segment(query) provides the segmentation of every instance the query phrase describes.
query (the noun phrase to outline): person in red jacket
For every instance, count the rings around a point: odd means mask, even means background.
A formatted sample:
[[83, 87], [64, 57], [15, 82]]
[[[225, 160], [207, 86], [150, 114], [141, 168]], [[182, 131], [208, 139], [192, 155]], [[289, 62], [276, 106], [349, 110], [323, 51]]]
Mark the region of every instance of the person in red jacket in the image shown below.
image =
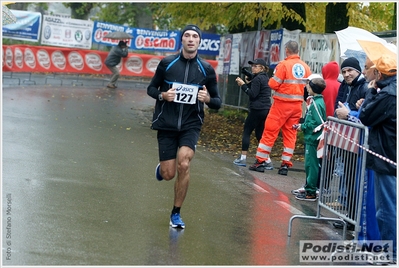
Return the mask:
[[298, 42], [290, 40], [285, 45], [286, 58], [276, 66], [273, 77], [269, 81], [270, 88], [275, 91], [273, 98], [273, 103], [265, 123], [265, 128], [258, 146], [256, 156], [256, 162], [248, 169], [260, 172], [273, 169], [273, 165], [270, 158], [270, 153], [281, 128], [282, 132], [284, 149], [282, 153], [282, 164], [277, 174], [284, 175], [288, 175], [288, 168], [292, 166], [291, 158], [294, 152], [297, 134], [295, 129], [291, 126], [298, 124], [303, 112], [302, 108], [304, 92], [304, 87], [306, 83], [305, 78], [310, 76], [311, 71], [308, 65], [300, 59]]
[[325, 102], [326, 108], [326, 116], [334, 116], [335, 106], [335, 101], [337, 97], [339, 86], [340, 88], [340, 82], [338, 82], [338, 77], [340, 73], [340, 69], [339, 65], [336, 61], [332, 61], [323, 66], [322, 71], [322, 76], [326, 83], [326, 87], [322, 93]]

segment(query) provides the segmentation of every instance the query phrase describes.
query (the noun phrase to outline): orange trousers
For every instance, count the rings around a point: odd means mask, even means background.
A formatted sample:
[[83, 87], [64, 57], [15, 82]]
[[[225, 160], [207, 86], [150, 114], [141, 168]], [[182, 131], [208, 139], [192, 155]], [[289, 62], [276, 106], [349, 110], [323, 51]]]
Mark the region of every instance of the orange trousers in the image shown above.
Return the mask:
[[287, 165], [288, 167], [292, 167], [291, 159], [293, 155], [295, 147], [297, 134], [297, 130], [292, 128], [293, 124], [298, 124], [302, 114], [302, 102], [298, 101], [284, 101], [275, 99], [270, 110], [265, 122], [265, 127], [259, 144], [257, 150], [256, 157], [259, 162], [262, 162], [270, 159], [270, 154], [275, 141], [279, 135], [280, 129], [282, 130], [283, 144], [284, 148], [282, 154], [282, 165]]

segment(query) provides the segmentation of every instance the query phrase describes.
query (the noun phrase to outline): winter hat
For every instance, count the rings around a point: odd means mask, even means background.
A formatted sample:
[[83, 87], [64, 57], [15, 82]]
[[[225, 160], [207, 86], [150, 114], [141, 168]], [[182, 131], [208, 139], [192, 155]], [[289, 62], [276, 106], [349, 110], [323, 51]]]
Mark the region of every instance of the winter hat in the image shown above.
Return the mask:
[[196, 31], [198, 34], [200, 38], [200, 41], [202, 37], [202, 33], [198, 26], [197, 26], [193, 24], [188, 24], [190, 25], [185, 26], [181, 32], [181, 40], [183, 36], [186, 31], [191, 30]]
[[326, 84], [323, 78], [315, 78], [309, 81], [309, 85], [314, 93], [321, 94], [324, 90], [326, 86]]
[[360, 67], [359, 61], [354, 57], [349, 57], [342, 62], [341, 67], [341, 72], [344, 68], [348, 68], [348, 67], [356, 70], [357, 72], [362, 73], [362, 69]]

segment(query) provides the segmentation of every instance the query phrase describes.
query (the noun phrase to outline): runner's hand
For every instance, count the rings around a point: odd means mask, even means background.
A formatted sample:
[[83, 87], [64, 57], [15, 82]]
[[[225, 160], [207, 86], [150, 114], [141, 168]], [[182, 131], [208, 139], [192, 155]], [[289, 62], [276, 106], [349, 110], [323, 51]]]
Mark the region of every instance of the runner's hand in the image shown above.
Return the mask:
[[163, 94], [163, 99], [169, 102], [175, 101], [174, 100], [176, 92], [176, 89], [174, 88], [169, 89], [166, 93], [165, 91]]
[[209, 103], [210, 101], [210, 96], [207, 90], [205, 85], [204, 85], [202, 90], [199, 90], [198, 95], [198, 100], [205, 103]]

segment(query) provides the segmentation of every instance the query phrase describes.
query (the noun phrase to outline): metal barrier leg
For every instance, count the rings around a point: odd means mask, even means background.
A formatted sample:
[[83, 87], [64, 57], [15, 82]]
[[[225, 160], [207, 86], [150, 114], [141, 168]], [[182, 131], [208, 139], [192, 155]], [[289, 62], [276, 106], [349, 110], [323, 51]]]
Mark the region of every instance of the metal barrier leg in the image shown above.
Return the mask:
[[291, 217], [289, 221], [288, 232], [288, 236], [291, 237], [292, 229], [292, 224], [293, 220], [297, 218], [306, 219], [316, 220], [331, 221], [342, 221], [343, 223], [343, 233], [342, 231], [343, 240], [345, 240], [346, 236], [347, 228], [347, 224], [343, 219], [339, 218], [331, 218], [311, 216], [301, 215], [295, 215]]

